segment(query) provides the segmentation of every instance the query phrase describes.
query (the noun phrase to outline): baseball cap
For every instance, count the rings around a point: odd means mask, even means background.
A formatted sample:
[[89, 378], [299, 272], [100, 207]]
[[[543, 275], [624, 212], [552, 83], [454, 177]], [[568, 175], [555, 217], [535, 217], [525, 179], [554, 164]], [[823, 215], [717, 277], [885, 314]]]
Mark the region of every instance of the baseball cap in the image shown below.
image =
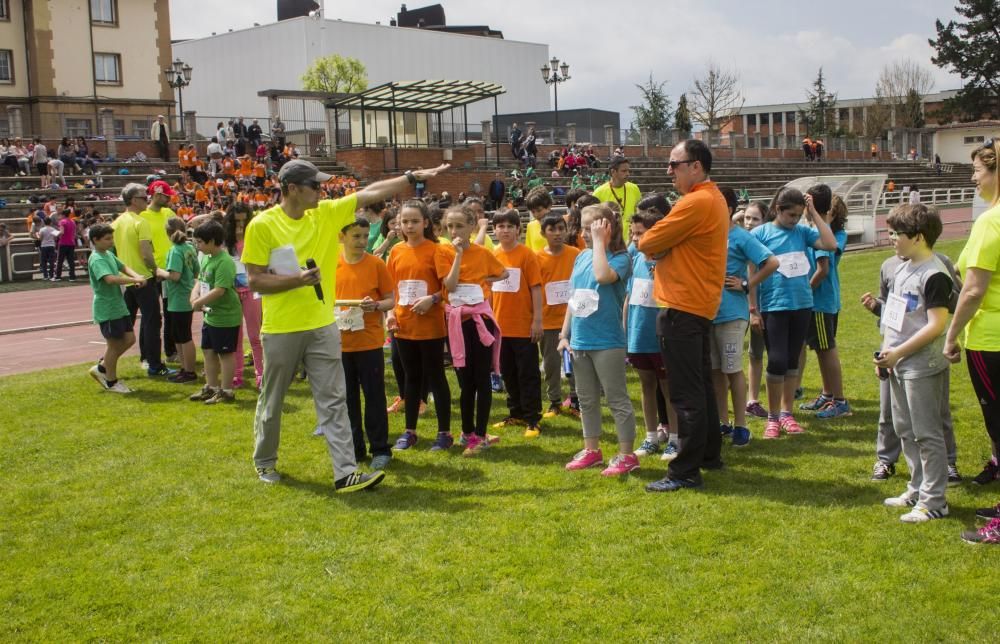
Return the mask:
[[161, 180], [155, 180], [147, 187], [147, 194], [151, 196], [156, 193], [161, 193], [168, 197], [172, 197], [176, 194], [172, 187], [165, 181]]
[[297, 184], [309, 181], [314, 181], [325, 182], [332, 178], [332, 175], [320, 172], [318, 168], [310, 162], [303, 160], [292, 160], [285, 163], [281, 168], [279, 172], [279, 179], [282, 183]]

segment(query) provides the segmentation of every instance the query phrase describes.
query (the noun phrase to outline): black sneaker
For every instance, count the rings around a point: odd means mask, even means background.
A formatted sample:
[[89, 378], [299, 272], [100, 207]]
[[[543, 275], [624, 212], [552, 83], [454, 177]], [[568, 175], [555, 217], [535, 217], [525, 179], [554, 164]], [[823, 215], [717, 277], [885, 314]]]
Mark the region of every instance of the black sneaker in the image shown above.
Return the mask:
[[1000, 517], [1000, 502], [998, 504], [990, 508], [983, 508], [977, 509], [975, 513], [976, 517], [981, 519], [990, 520]]
[[957, 465], [951, 464], [948, 467], [948, 471], [947, 486], [956, 486], [961, 484], [964, 480], [957, 468]]
[[977, 485], [987, 485], [997, 480], [1000, 476], [1000, 467], [995, 460], [991, 459], [985, 463], [984, 470], [974, 478], [972, 482]]
[[878, 460], [874, 465], [871, 478], [872, 481], [885, 481], [895, 475], [895, 465]]
[[651, 483], [645, 486], [646, 492], [675, 492], [685, 488], [700, 488], [703, 484], [701, 476], [699, 475], [693, 478], [685, 479], [676, 479], [672, 478], [668, 476], [660, 480]]
[[349, 493], [368, 488], [372, 488], [379, 484], [386, 476], [384, 471], [379, 470], [368, 474], [364, 474], [359, 471], [357, 471], [336, 481], [334, 485], [336, 493]]

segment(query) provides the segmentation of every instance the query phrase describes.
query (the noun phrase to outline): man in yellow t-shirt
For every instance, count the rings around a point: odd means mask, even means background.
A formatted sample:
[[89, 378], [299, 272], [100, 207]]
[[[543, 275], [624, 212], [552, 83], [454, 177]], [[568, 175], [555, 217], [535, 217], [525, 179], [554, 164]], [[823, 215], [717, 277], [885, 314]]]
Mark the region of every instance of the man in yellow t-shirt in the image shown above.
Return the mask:
[[592, 194], [603, 202], [610, 202], [617, 205], [622, 215], [622, 225], [623, 235], [628, 236], [629, 224], [632, 216], [636, 211], [638, 203], [642, 196], [639, 187], [634, 183], [628, 181], [630, 174], [630, 161], [624, 157], [615, 157], [609, 165], [610, 177], [609, 181], [596, 188]]
[[[138, 215], [149, 223], [152, 239], [154, 258], [158, 267], [165, 267], [167, 254], [172, 246], [171, 242], [166, 231], [166, 224], [169, 219], [176, 216], [175, 212], [167, 206], [177, 195], [176, 191], [165, 181], [157, 180], [149, 184], [147, 191], [149, 202], [148, 207]], [[161, 289], [162, 294], [163, 338], [163, 349], [167, 362], [175, 362], [179, 361], [175, 343], [171, 335], [171, 314], [167, 311], [165, 290]]]
[[141, 360], [147, 363], [147, 373], [151, 376], [165, 376], [174, 373], [163, 364], [160, 352], [160, 333], [162, 323], [158, 283], [155, 277], [165, 275], [156, 260], [153, 244], [153, 234], [149, 220], [141, 216], [147, 205], [146, 187], [137, 183], [130, 183], [123, 188], [121, 193], [126, 209], [113, 223], [115, 248], [116, 255], [125, 265], [147, 280], [144, 286], [130, 286], [126, 288], [124, 297], [134, 326], [137, 310], [142, 312], [138, 339]]
[[403, 176], [376, 182], [355, 193], [336, 200], [319, 200], [322, 183], [332, 178], [307, 161], [295, 159], [284, 164], [278, 175], [282, 202], [256, 215], [246, 228], [242, 260], [247, 268], [250, 288], [262, 295], [263, 321], [261, 330], [264, 349], [264, 370], [254, 423], [255, 437], [254, 461], [260, 481], [276, 484], [281, 478], [276, 468], [282, 408], [287, 389], [300, 363], [304, 364], [313, 393], [318, 428], [324, 435], [333, 464], [336, 492], [350, 492], [376, 485], [385, 477], [382, 471], [362, 475], [357, 468], [352, 433], [346, 409], [346, 386], [341, 360], [341, 340], [333, 312], [337, 261], [340, 253], [339, 232], [355, 220], [355, 211], [377, 201], [384, 201], [419, 181], [424, 181], [449, 168], [446, 164], [433, 169], [408, 172]]

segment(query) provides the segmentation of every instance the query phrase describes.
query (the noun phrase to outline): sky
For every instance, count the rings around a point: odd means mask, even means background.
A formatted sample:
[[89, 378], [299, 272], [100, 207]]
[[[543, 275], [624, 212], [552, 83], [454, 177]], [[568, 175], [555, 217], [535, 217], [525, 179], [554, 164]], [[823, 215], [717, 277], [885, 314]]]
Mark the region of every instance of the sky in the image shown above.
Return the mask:
[[[664, 89], [673, 103], [702, 76], [709, 62], [739, 74], [747, 105], [806, 101], [806, 94], [821, 65], [830, 90], [842, 98], [871, 97], [882, 66], [897, 60], [914, 60], [932, 73], [936, 91], [961, 87], [960, 78], [931, 64], [932, 49], [926, 40], [935, 35], [935, 20], [955, 20], [954, 0], [840, 0], [833, 2], [770, 0], [665, 0], [540, 2], [533, 0], [474, 1], [470, 0], [442, 0], [448, 25], [483, 25], [502, 31], [506, 39], [549, 44], [550, 55], [569, 62], [571, 79], [559, 86], [560, 107], [606, 109], [620, 112], [624, 126], [634, 117], [630, 106], [641, 102], [637, 85], [652, 79], [666, 82]], [[170, 0], [172, 39], [197, 37], [276, 21], [276, 0]], [[400, 8], [399, 0], [325, 0], [326, 18], [387, 24]], [[410, 10], [432, 3], [409, 2]]]

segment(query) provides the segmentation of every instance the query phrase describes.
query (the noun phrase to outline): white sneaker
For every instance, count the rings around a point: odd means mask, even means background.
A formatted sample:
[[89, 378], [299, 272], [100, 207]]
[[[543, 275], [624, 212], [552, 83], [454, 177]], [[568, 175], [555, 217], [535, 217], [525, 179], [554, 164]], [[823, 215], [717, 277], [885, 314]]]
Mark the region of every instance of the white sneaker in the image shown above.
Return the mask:
[[660, 448], [658, 443], [650, 440], [647, 438], [642, 442], [640, 447], [634, 452], [637, 457], [644, 457], [650, 455], [660, 453]]
[[120, 380], [113, 385], [107, 388], [107, 391], [115, 393], [126, 394], [133, 393], [133, 391], [124, 384]]
[[93, 365], [88, 371], [89, 375], [96, 381], [101, 385], [102, 389], [108, 390], [108, 385], [106, 375], [100, 371], [97, 365]]
[[671, 461], [675, 459], [678, 455], [679, 451], [677, 446], [675, 442], [672, 441], [667, 443], [660, 458], [664, 461]]
[[912, 507], [916, 505], [916, 498], [912, 496], [907, 492], [904, 493], [896, 497], [891, 497], [884, 499], [883, 504], [888, 507], [894, 507], [899, 508]]
[[900, 521], [908, 523], [921, 523], [936, 519], [942, 518], [948, 516], [950, 508], [946, 505], [937, 510], [929, 510], [921, 506], [916, 506], [909, 512], [901, 516]]

